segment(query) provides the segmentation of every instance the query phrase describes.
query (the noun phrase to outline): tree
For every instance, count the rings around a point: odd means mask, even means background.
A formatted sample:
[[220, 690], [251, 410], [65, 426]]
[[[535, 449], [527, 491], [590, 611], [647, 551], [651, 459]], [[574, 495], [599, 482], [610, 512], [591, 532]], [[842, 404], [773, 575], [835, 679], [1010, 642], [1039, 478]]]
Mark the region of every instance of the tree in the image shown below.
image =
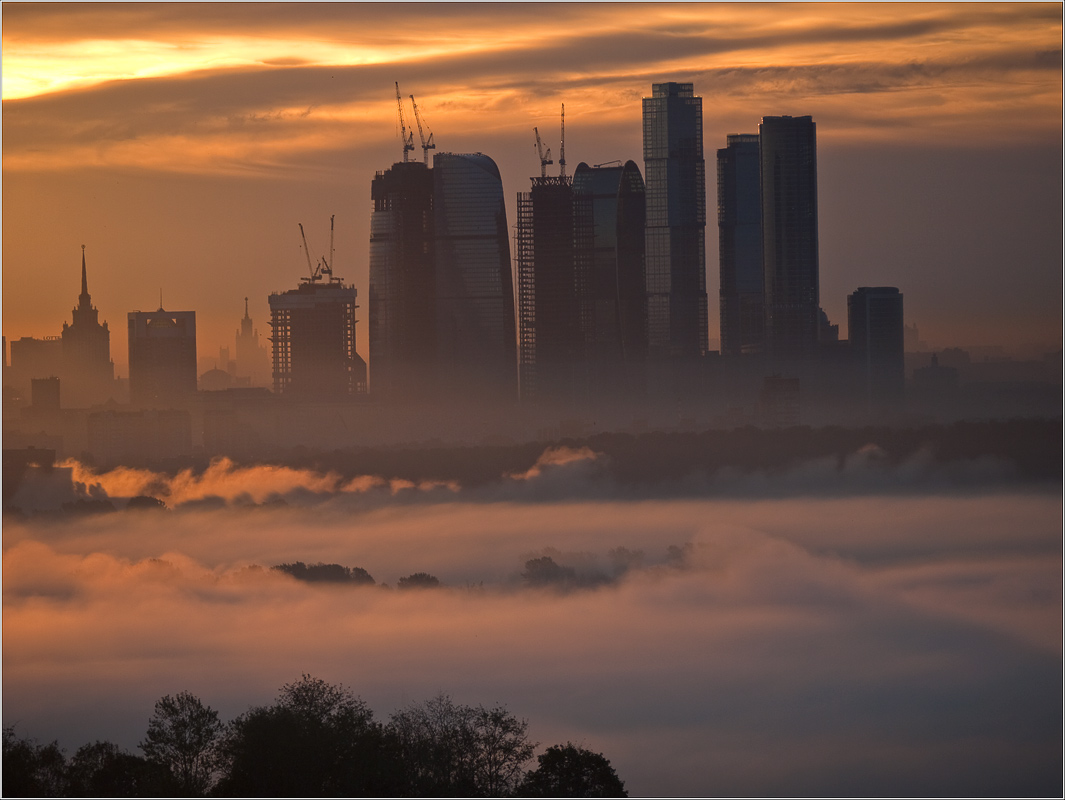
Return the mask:
[[524, 765], [530, 760], [536, 745], [527, 739], [527, 721], [518, 719], [501, 707], [490, 709], [455, 704], [447, 695], [441, 695], [419, 705], [413, 705], [392, 715], [388, 727], [397, 739], [406, 773], [407, 785], [403, 793], [416, 796], [502, 796], [511, 794], [521, 778]]
[[344, 687], [305, 675], [300, 681], [283, 686], [274, 706], [253, 708], [233, 721], [227, 728], [220, 751], [223, 776], [215, 790], [219, 794], [237, 796], [380, 796], [397, 794], [399, 767], [396, 748], [364, 702]]
[[549, 747], [538, 759], [538, 768], [528, 772], [515, 793], [520, 797], [628, 797], [624, 784], [617, 776], [609, 761], [602, 755], [568, 743]]
[[178, 788], [173, 777], [165, 767], [129, 753], [113, 743], [104, 740], [81, 746], [68, 763], [66, 795], [77, 797], [152, 797], [178, 794]]
[[424, 572], [418, 572], [399, 579], [396, 587], [400, 589], [425, 588], [437, 588], [441, 585], [439, 579], [432, 575]]
[[166, 766], [174, 777], [181, 792], [190, 796], [203, 796], [211, 785], [216, 745], [222, 730], [217, 711], [203, 704], [197, 697], [186, 691], [172, 697], [168, 695], [159, 700], [150, 719], [146, 738], [138, 745], [149, 762]]
[[576, 581], [576, 572], [572, 568], [559, 565], [549, 556], [539, 557], [525, 561], [525, 570], [522, 574], [522, 578], [528, 585], [536, 587], [555, 586], [572, 586]]
[[2, 782], [2, 792], [4, 796], [46, 797], [57, 796], [64, 794], [66, 779], [66, 760], [56, 741], [41, 746], [34, 740], [16, 736], [12, 725], [3, 729]]

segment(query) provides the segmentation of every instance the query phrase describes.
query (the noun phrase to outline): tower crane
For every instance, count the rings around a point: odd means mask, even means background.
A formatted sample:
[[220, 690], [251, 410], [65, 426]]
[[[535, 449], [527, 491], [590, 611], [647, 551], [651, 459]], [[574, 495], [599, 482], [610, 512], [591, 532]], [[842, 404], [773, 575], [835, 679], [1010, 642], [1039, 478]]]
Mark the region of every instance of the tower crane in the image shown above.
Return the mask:
[[564, 106], [562, 103], [561, 114], [561, 140], [559, 166], [560, 166], [560, 177], [564, 179], [566, 175], [565, 144]]
[[534, 126], [534, 131], [536, 139], [536, 145], [541, 167], [541, 178], [546, 178], [546, 166], [554, 163], [551, 158], [550, 147], [545, 152], [537, 128]]
[[423, 124], [422, 119], [413, 95], [410, 95], [422, 148], [424, 154], [423, 159], [425, 164], [428, 165], [428, 150], [437, 148], [433, 139], [433, 134], [431, 130], [429, 131], [428, 142], [423, 132]]
[[302, 239], [310, 277], [301, 280], [313, 283], [320, 278], [320, 267], [317, 269], [312, 266], [311, 262], [310, 253], [302, 223], [298, 223]]
[[408, 154], [414, 149], [413, 140], [413, 130], [408, 135], [404, 119], [401, 96], [397, 81], [395, 84], [399, 121], [401, 129], [401, 135], [403, 142], [403, 161], [405, 164], [408, 160]]

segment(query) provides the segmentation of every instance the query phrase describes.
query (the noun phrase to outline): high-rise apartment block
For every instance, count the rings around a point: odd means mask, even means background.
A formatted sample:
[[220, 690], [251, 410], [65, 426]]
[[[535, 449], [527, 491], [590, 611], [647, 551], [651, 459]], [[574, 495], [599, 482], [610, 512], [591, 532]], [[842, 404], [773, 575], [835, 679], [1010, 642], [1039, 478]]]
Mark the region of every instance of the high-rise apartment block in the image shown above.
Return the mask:
[[861, 287], [848, 296], [848, 327], [849, 345], [857, 363], [864, 395], [870, 409], [886, 409], [899, 406], [903, 398], [905, 378], [903, 296], [896, 287]]
[[764, 322], [763, 289], [762, 223], [759, 135], [755, 134], [732, 134], [727, 137], [727, 147], [717, 151], [721, 351], [724, 356], [758, 352], [762, 349]]
[[819, 282], [816, 143], [815, 125], [811, 117], [764, 116], [759, 128], [765, 318], [765, 349], [772, 357], [788, 359], [815, 355], [819, 337]]
[[708, 317], [705, 281], [705, 170], [703, 154], [701, 98], [694, 96], [692, 83], [672, 83], [653, 84], [651, 98], [643, 98], [643, 142], [646, 188], [646, 280], [648, 300], [648, 350], [652, 357], [699, 357], [708, 350]]
[[128, 339], [130, 399], [133, 404], [147, 407], [164, 408], [185, 403], [197, 390], [196, 320], [194, 311], [167, 312], [161, 306], [156, 312], [128, 312]]
[[317, 273], [302, 280], [298, 288], [269, 295], [273, 350], [273, 384], [275, 393], [297, 400], [344, 401], [366, 391], [366, 364], [356, 351], [356, 288], [344, 284], [327, 269], [324, 276]]

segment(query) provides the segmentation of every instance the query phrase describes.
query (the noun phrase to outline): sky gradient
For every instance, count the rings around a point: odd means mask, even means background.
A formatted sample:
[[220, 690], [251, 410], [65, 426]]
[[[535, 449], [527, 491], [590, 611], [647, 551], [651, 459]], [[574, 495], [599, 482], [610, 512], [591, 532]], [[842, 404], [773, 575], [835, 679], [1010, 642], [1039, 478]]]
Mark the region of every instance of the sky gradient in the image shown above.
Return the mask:
[[[535, 125], [558, 157], [558, 108], [565, 102], [568, 164], [632, 159], [642, 166], [640, 101], [655, 81], [691, 81], [702, 98], [708, 198], [715, 197], [714, 155], [729, 133], [755, 131], [762, 115], [812, 114], [818, 127], [822, 305], [846, 336], [846, 294], [861, 285], [897, 285], [905, 294], [907, 318], [933, 346], [1001, 343], [1034, 351], [1061, 346], [1061, 6], [1057, 4], [919, 4], [878, 5], [453, 4], [3, 4], [3, 333], [10, 338], [57, 334], [79, 291], [80, 245], [85, 243], [92, 299], [112, 328], [112, 357], [125, 375], [125, 313], [158, 307], [197, 311], [200, 355], [232, 343], [246, 296], [260, 332], [268, 335], [266, 295], [293, 287], [306, 270], [297, 224], [303, 222], [315, 253], [326, 250], [329, 216], [336, 214], [336, 273], [357, 286], [362, 303], [359, 349], [364, 356], [371, 179], [401, 157], [394, 88], [415, 96], [441, 152], [485, 152], [501, 166], [510, 226], [514, 226], [514, 197], [538, 171], [532, 129]], [[707, 280], [713, 340], [717, 331], [717, 237], [712, 201], [707, 230]]]

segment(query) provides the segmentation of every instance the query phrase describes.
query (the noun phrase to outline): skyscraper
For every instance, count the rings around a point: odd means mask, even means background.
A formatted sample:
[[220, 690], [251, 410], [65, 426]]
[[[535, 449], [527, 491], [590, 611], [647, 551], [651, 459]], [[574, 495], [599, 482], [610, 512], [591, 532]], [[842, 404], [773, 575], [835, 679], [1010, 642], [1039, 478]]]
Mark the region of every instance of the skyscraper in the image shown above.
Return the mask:
[[81, 291], [78, 305], [72, 310], [72, 324], [63, 323], [62, 333], [62, 354], [63, 362], [62, 379], [65, 404], [69, 406], [89, 405], [104, 402], [112, 396], [114, 388], [114, 366], [110, 356], [109, 336], [110, 332], [106, 321], [101, 324], [98, 319], [98, 309], [92, 305], [87, 285], [87, 276], [84, 245], [82, 246]]
[[848, 296], [848, 327], [849, 345], [856, 360], [865, 399], [870, 409], [883, 410], [898, 406], [903, 398], [905, 377], [903, 296], [896, 287], [861, 287]]
[[643, 139], [646, 185], [646, 275], [648, 302], [648, 343], [651, 357], [698, 357], [708, 350], [708, 317], [705, 281], [705, 170], [703, 154], [701, 98], [693, 95], [693, 84], [670, 83], [653, 84], [652, 97], [643, 99]]
[[366, 364], [356, 351], [355, 318], [357, 290], [352, 286], [346, 286], [326, 268], [327, 279], [317, 273], [308, 278], [303, 278], [298, 288], [270, 295], [273, 354], [273, 380], [275, 393], [299, 400], [343, 401], [366, 391]]
[[166, 312], [161, 306], [156, 312], [128, 312], [129, 379], [131, 404], [150, 407], [163, 408], [186, 402], [197, 390], [197, 360], [195, 311]]
[[433, 192], [436, 355], [438, 386], [448, 396], [476, 399], [515, 400], [517, 396], [517, 370], [513, 283], [511, 272], [509, 239], [501, 177], [496, 163], [486, 155], [439, 153], [433, 159]]
[[421, 162], [401, 162], [376, 175], [371, 186], [373, 209], [371, 221], [369, 281], [369, 351], [370, 391], [376, 397], [395, 399], [424, 399], [431, 394], [436, 348], [433, 172]]
[[815, 125], [810, 116], [796, 117], [763, 117], [760, 127], [760, 158], [766, 350], [772, 356], [784, 359], [813, 356], [818, 343], [819, 293], [816, 138]]
[[763, 296], [762, 221], [759, 136], [755, 134], [732, 134], [727, 136], [727, 147], [717, 151], [721, 353], [726, 355], [755, 352], [762, 348], [764, 320]]
[[558, 399], [572, 395], [581, 370], [584, 353], [583, 329], [581, 315], [584, 298], [584, 264], [578, 264], [576, 242], [578, 235], [575, 214], [573, 181], [561, 176], [533, 177], [530, 192], [518, 194], [517, 257], [518, 261], [519, 355], [522, 399]]
[[245, 297], [245, 312], [236, 335], [235, 359], [237, 376], [248, 378], [251, 386], [265, 386], [271, 379], [271, 368], [270, 355], [266, 348], [262, 346], [258, 330], [254, 328], [254, 323], [248, 312], [248, 298]]

